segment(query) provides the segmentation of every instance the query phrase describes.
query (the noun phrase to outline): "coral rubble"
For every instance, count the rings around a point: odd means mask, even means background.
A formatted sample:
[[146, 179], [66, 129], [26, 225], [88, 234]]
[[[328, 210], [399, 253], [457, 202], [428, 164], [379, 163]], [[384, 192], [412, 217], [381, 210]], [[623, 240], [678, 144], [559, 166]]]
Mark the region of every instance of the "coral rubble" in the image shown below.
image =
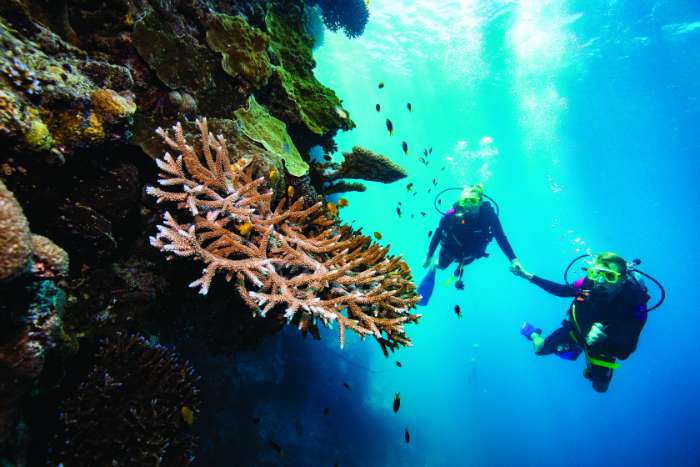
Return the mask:
[[199, 123], [202, 161], [192, 145], [188, 145], [179, 124], [175, 126], [174, 141], [164, 130], [158, 130], [169, 146], [180, 154], [176, 159], [168, 153], [156, 162], [161, 170], [159, 184], [173, 191], [150, 187], [148, 191], [160, 201], [176, 202], [189, 219], [182, 225], [167, 211], [151, 243], [165, 253], [196, 259], [206, 264], [202, 277], [190, 284], [206, 294], [215, 275], [220, 272], [229, 280], [234, 280], [239, 293], [253, 310], [263, 316], [272, 310], [279, 311], [287, 321], [297, 320], [302, 330], [319, 320], [328, 326], [334, 321], [338, 323], [341, 347], [344, 342], [344, 332], [347, 327], [363, 337], [370, 335], [389, 348], [411, 344], [403, 328], [404, 323], [417, 321], [419, 316], [409, 312], [418, 299], [408, 268], [402, 258], [387, 256], [388, 248], [383, 248], [322, 213], [322, 202], [305, 208], [303, 196], [293, 200], [284, 198], [273, 208], [271, 191], [264, 188], [264, 177], [253, 180], [244, 158], [232, 165], [224, 139], [209, 134], [206, 119]]

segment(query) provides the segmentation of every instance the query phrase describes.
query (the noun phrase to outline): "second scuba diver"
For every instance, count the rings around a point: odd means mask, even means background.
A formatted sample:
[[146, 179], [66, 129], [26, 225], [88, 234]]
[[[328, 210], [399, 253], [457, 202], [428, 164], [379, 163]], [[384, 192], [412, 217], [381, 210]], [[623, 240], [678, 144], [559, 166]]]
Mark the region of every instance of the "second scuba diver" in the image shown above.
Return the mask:
[[592, 382], [593, 389], [599, 392], [607, 391], [614, 369], [618, 367], [617, 359], [624, 360], [635, 350], [641, 331], [647, 320], [647, 303], [650, 298], [644, 285], [639, 282], [624, 259], [613, 253], [606, 252], [595, 256], [591, 265], [587, 269], [587, 275], [571, 284], [559, 284], [543, 279], [520, 268], [513, 273], [528, 280], [555, 296], [574, 298], [560, 327], [544, 339], [541, 335], [543, 331], [526, 322], [520, 332], [533, 343], [534, 352], [538, 355], [548, 355], [553, 353], [565, 359], [576, 360], [583, 351], [587, 365], [583, 375]]
[[[494, 237], [503, 252], [511, 262], [511, 271], [515, 274], [520, 274], [522, 267], [505, 235], [498, 216], [491, 203], [484, 200], [482, 182], [472, 186], [465, 187], [451, 209], [444, 214], [431, 239], [427, 255], [423, 262], [423, 268], [431, 268], [417, 289], [422, 298], [417, 304], [424, 306], [428, 304], [435, 285], [436, 268], [444, 269], [454, 262], [458, 263], [453, 275], [458, 278], [454, 286], [461, 291], [464, 287], [462, 280], [463, 267], [480, 258], [487, 257], [486, 248]], [[441, 247], [438, 260], [433, 262], [433, 256], [439, 243]]]

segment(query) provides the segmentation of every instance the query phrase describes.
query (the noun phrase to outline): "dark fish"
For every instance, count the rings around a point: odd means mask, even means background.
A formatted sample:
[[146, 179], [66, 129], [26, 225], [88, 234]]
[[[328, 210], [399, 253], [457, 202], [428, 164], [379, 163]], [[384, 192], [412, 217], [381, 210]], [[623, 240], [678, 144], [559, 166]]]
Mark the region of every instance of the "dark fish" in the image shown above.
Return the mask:
[[393, 403], [393, 410], [395, 413], [398, 412], [398, 411], [400, 407], [400, 394], [398, 391], [395, 395]]
[[437, 182], [435, 178], [432, 180], [432, 182], [434, 186], [437, 186]]
[[455, 314], [457, 315], [458, 319], [461, 319], [462, 315], [461, 313], [461, 309], [459, 305], [460, 304], [456, 304], [454, 308]]
[[281, 446], [278, 445], [275, 441], [271, 440], [269, 440], [269, 446], [277, 452], [279, 456], [284, 456], [284, 452]]
[[405, 155], [407, 155], [408, 151], [408, 146], [406, 142], [404, 140], [402, 143], [402, 149]]
[[329, 414], [329, 408], [324, 408], [323, 411], [323, 415], [326, 416]]
[[396, 210], [398, 216], [400, 217], [401, 215], [401, 211], [400, 207], [397, 207]]
[[399, 201], [398, 204], [400, 207], [402, 204], [402, 202]]
[[424, 159], [424, 157], [419, 157], [419, 161], [425, 165], [427, 166], [428, 164], [427, 160]]
[[397, 360], [396, 363], [395, 361], [397, 367], [402, 367], [402, 363], [401, 362]]
[[429, 188], [427, 192], [427, 193], [431, 193], [432, 189], [433, 188]]
[[428, 150], [426, 149], [424, 149], [424, 156], [427, 157], [428, 155]]
[[438, 200], [438, 205], [442, 204], [441, 203], [441, 199]]
[[410, 434], [407, 427], [406, 427], [404, 437], [407, 444], [410, 442]]
[[323, 159], [326, 161], [331, 161], [331, 157], [329, 155], [325, 154], [324, 153]]
[[431, 229], [428, 233], [428, 238], [430, 238], [432, 236], [433, 232]]
[[380, 81], [378, 85], [379, 90], [380, 89], [384, 88], [384, 86], [385, 86], [383, 81]]
[[346, 382], [343, 382], [343, 386], [348, 389], [350, 389], [350, 385]]
[[420, 213], [422, 217], [426, 216], [427, 213], [423, 211], [420, 212]]
[[412, 106], [410, 102], [407, 103], [407, 108], [410, 113], [412, 110]]
[[415, 216], [412, 212], [411, 217], [411, 218], [415, 218]]
[[433, 150], [433, 149], [434, 148], [430, 147], [428, 152], [430, 153], [428, 154], [432, 154]]
[[387, 119], [386, 122], [386, 126], [390, 136], [393, 134], [393, 125], [390, 119]]
[[414, 184], [413, 182], [407, 184], [406, 188], [409, 192], [411, 190]]
[[445, 169], [444, 165], [441, 169], [441, 171], [444, 171]]
[[377, 112], [380, 112], [381, 107], [380, 104], [376, 104], [375, 108]]

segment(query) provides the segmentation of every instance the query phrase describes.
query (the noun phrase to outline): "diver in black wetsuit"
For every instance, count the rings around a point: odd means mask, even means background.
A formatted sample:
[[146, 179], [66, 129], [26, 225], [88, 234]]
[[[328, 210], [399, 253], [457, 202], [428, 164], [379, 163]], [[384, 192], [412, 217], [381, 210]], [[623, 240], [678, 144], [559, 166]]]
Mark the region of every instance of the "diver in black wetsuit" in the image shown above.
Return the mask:
[[551, 294], [561, 297], [574, 297], [561, 326], [545, 338], [541, 338], [542, 331], [527, 323], [522, 326], [521, 333], [533, 342], [534, 351], [538, 355], [556, 354], [564, 359], [576, 360], [582, 352], [586, 355], [587, 367], [583, 375], [591, 381], [594, 389], [599, 392], [607, 391], [614, 369], [618, 367], [616, 359], [624, 360], [635, 350], [641, 331], [647, 321], [647, 304], [649, 297], [646, 289], [628, 270], [626, 261], [614, 253], [603, 253], [596, 256], [587, 271], [587, 276], [576, 281], [570, 285], [558, 284], [538, 277], [520, 268], [515, 274], [529, 280]]
[[[448, 267], [451, 263], [456, 262], [457, 266], [454, 275], [458, 278], [455, 287], [461, 291], [464, 287], [462, 280], [463, 266], [467, 265], [480, 258], [489, 256], [485, 249], [495, 236], [498, 245], [511, 262], [511, 270], [514, 274], [518, 274], [522, 267], [505, 235], [499, 219], [491, 203], [483, 200], [483, 185], [480, 183], [473, 186], [465, 188], [453, 206], [441, 219], [438, 227], [434, 233], [429, 246], [428, 253], [423, 263], [424, 269], [430, 266], [430, 270], [419, 286], [418, 291], [422, 298], [418, 305], [426, 305], [431, 295], [434, 285], [436, 267], [442, 270]], [[438, 244], [442, 246], [437, 261], [432, 259]]]

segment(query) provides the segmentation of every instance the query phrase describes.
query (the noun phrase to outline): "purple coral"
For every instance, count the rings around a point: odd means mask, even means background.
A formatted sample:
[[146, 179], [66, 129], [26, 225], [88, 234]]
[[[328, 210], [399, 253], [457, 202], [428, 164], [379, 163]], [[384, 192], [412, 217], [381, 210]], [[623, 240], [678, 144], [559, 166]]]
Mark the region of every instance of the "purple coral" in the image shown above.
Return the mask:
[[188, 363], [162, 346], [149, 344], [142, 336], [120, 336], [108, 341], [97, 354], [97, 362], [87, 378], [63, 404], [60, 419], [63, 433], [57, 438], [52, 461], [56, 464], [72, 465], [147, 465], [176, 466], [190, 465], [194, 458], [196, 440], [190, 426], [198, 417], [200, 403], [193, 369]]
[[325, 25], [332, 31], [338, 31], [340, 28], [350, 38], [358, 37], [362, 34], [369, 19], [369, 10], [364, 0], [316, 0], [314, 3], [318, 4], [322, 11], [322, 15]]

